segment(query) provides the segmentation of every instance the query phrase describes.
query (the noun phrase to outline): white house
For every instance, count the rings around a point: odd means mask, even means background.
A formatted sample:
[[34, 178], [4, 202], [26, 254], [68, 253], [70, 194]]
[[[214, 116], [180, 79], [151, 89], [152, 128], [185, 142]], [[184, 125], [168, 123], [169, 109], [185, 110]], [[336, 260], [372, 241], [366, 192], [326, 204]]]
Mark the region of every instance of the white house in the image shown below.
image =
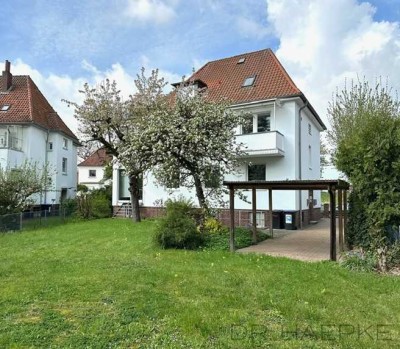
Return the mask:
[[96, 189], [103, 188], [106, 184], [110, 184], [110, 180], [104, 181], [104, 176], [105, 166], [112, 161], [112, 156], [106, 154], [106, 149], [102, 148], [91, 154], [91, 155], [78, 165], [78, 183], [86, 186], [90, 189]]
[[33, 162], [39, 165], [48, 164], [50, 169], [49, 189], [36, 197], [36, 204], [58, 204], [61, 199], [75, 197], [77, 181], [76, 169], [77, 165], [77, 147], [79, 143], [77, 138], [51, 106], [29, 76], [13, 76], [10, 71], [10, 62], [6, 61], [5, 68], [0, 77], [0, 166], [16, 168], [26, 161]]
[[[247, 145], [247, 154], [237, 174], [228, 175], [225, 180], [269, 180], [320, 179], [320, 133], [327, 128], [303, 93], [298, 89], [270, 48], [209, 62], [192, 75], [188, 80], [199, 83], [207, 90], [208, 98], [217, 99], [224, 97], [232, 101], [231, 110], [246, 113], [251, 121], [249, 126], [238, 125], [236, 132], [237, 140]], [[274, 209], [302, 211], [302, 220], [306, 223], [312, 219], [318, 219], [321, 205], [320, 192], [277, 191], [273, 193]], [[143, 179], [142, 208], [144, 215], [153, 214], [158, 203], [172, 196], [176, 197], [181, 195], [195, 199], [195, 193], [184, 188], [176, 188], [170, 196], [169, 191], [157, 185], [152, 172], [145, 174]], [[129, 202], [128, 182], [122, 170], [115, 166], [113, 177], [113, 204], [116, 212], [121, 211], [121, 206]], [[257, 193], [258, 219], [259, 226], [266, 224], [268, 204], [268, 194], [260, 189]], [[248, 224], [251, 218], [251, 204], [236, 198], [235, 207], [239, 214], [239, 223]], [[297, 213], [297, 224], [300, 217]], [[251, 192], [247, 197], [251, 200]]]

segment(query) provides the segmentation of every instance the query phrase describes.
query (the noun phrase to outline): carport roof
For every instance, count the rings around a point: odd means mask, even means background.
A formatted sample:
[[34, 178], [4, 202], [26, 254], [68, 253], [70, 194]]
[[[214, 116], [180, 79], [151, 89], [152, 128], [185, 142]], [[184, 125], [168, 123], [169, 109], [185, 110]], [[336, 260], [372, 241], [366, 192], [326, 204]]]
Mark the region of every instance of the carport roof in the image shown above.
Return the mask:
[[223, 184], [229, 188], [238, 189], [253, 189], [251, 188], [260, 189], [283, 190], [309, 190], [311, 189], [316, 190], [339, 189], [343, 189], [348, 190], [350, 186], [348, 182], [339, 179], [337, 180], [293, 180], [271, 181], [224, 181]]

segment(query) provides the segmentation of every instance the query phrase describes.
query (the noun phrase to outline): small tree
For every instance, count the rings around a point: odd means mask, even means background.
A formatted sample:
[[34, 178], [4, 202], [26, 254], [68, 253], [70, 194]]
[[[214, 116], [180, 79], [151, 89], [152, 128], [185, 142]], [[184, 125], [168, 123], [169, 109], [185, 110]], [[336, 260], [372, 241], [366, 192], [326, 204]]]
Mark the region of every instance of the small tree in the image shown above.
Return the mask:
[[149, 151], [151, 150], [151, 141], [142, 135], [148, 127], [148, 120], [154, 110], [162, 109], [164, 98], [162, 90], [165, 85], [164, 79], [158, 77], [158, 71], [154, 70], [149, 77], [145, 77], [143, 68], [135, 83], [138, 92], [132, 95], [127, 101], [123, 101], [115, 81], [111, 83], [108, 79], [94, 89], [86, 84], [81, 92], [84, 96], [84, 102], [80, 105], [74, 102], [63, 100], [70, 106], [75, 107], [75, 116], [80, 123], [80, 133], [86, 142], [96, 142], [105, 147], [109, 154], [113, 155], [124, 168], [129, 178], [129, 186], [132, 208], [132, 217], [134, 221], [140, 221], [139, 199], [140, 189], [140, 183], [143, 172], [149, 169], [152, 162]]
[[36, 163], [26, 162], [17, 168], [6, 168], [0, 167], [0, 215], [11, 213], [20, 212], [27, 208], [30, 205], [34, 203], [33, 196], [35, 194], [39, 194], [45, 190], [47, 190], [49, 185], [48, 180], [48, 171], [47, 167], [40, 168]]
[[336, 95], [328, 110], [332, 129], [328, 135], [333, 151], [333, 159], [336, 167], [346, 175], [352, 183], [353, 189], [350, 202], [358, 207], [350, 206], [349, 219], [349, 243], [363, 244], [367, 247], [376, 249], [388, 244], [392, 238], [393, 229], [398, 229], [400, 221], [400, 103], [393, 95], [391, 89], [378, 83], [372, 88], [364, 81], [345, 89]]
[[238, 158], [244, 154], [241, 144], [237, 144], [235, 140], [235, 129], [241, 121], [241, 116], [230, 111], [228, 101], [210, 101], [204, 92], [198, 90], [195, 86], [182, 84], [174, 94], [175, 99], [168, 109], [162, 110], [154, 120], [153, 126], [145, 136], [153, 140], [153, 150], [154, 158], [158, 164], [156, 176], [161, 183], [168, 187], [180, 185], [195, 189], [199, 206], [207, 211], [209, 207], [210, 200], [221, 198], [222, 190], [222, 180], [226, 174], [234, 172], [237, 168]]

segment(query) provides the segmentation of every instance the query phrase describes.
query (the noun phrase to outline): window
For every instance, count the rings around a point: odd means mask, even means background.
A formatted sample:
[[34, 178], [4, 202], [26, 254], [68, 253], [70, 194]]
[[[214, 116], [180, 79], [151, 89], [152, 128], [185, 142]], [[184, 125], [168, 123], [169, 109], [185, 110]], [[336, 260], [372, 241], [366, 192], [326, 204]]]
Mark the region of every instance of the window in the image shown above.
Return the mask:
[[266, 178], [266, 165], [264, 164], [254, 164], [252, 165], [248, 165], [248, 181], [264, 181]]
[[65, 174], [67, 173], [67, 158], [62, 158], [62, 173]]
[[237, 63], [237, 64], [241, 64], [245, 62], [245, 57], [243, 57], [239, 59]]
[[[129, 178], [126, 174], [125, 170], [119, 170], [118, 176], [119, 182], [118, 180], [119, 186], [119, 200], [130, 200], [129, 183]], [[141, 176], [139, 179], [139, 200], [142, 200], [143, 196], [143, 179]]]
[[242, 87], [245, 87], [252, 86], [254, 83], [256, 76], [254, 75], [255, 76], [247, 77], [244, 81]]
[[[259, 228], [264, 228], [265, 226], [265, 216], [263, 212], [256, 212], [256, 226]], [[252, 212], [249, 212], [249, 214], [250, 220], [249, 218], [250, 224], [253, 224], [253, 216]]]
[[96, 170], [89, 170], [89, 177], [96, 177]]
[[220, 181], [220, 175], [218, 170], [210, 168], [206, 173], [205, 177], [204, 182], [206, 188], [215, 188], [219, 187]]
[[176, 173], [174, 173], [169, 180], [167, 186], [167, 188], [171, 189], [175, 189], [180, 187], [180, 173], [178, 172]]
[[63, 138], [63, 149], [68, 149], [68, 140], [65, 138]]
[[10, 107], [10, 105], [2, 105], [1, 107], [1, 111], [8, 111]]
[[268, 113], [269, 114], [264, 114], [258, 115], [257, 120], [257, 132], [263, 132], [270, 131], [270, 114]]
[[308, 125], [308, 131], [309, 135], [312, 135], [312, 128], [310, 122]]
[[246, 134], [253, 133], [253, 115], [245, 115], [243, 119], [244, 121], [242, 127], [242, 134]]
[[48, 142], [48, 151], [52, 151], [53, 149], [53, 143], [52, 142]]
[[308, 150], [308, 159], [309, 169], [312, 169], [312, 152], [311, 145], [309, 145]]

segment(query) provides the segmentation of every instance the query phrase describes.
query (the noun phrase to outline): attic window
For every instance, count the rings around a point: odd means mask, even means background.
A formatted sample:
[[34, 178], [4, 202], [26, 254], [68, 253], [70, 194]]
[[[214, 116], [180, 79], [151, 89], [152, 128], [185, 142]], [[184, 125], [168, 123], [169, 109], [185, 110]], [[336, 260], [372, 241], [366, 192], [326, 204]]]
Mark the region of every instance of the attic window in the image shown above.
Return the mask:
[[254, 75], [255, 76], [247, 77], [244, 81], [242, 87], [245, 87], [252, 86], [254, 83], [256, 76]]
[[237, 63], [237, 64], [241, 64], [244, 63], [246, 58], [244, 57], [243, 57], [239, 59]]
[[8, 111], [10, 107], [10, 105], [2, 105], [1, 107], [1, 111]]

